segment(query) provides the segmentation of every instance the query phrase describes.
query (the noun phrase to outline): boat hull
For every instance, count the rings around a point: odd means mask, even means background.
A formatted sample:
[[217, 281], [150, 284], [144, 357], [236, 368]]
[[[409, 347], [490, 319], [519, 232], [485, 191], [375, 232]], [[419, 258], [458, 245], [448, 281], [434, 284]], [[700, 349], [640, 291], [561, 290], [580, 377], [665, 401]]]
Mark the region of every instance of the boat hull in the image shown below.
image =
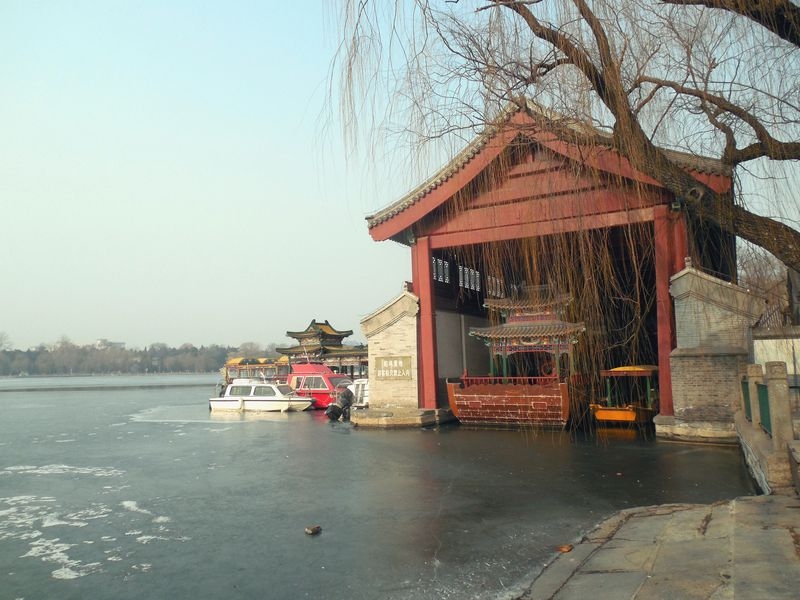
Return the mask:
[[530, 384], [520, 384], [447, 382], [448, 396], [451, 410], [458, 420], [463, 424], [513, 426], [533, 426], [563, 429], [569, 420], [569, 397], [567, 384], [555, 381]]
[[647, 423], [651, 422], [655, 414], [655, 410], [644, 407], [632, 405], [619, 407], [610, 407], [592, 403], [590, 407], [596, 421], [604, 423]]
[[212, 398], [209, 402], [209, 406], [212, 411], [229, 411], [278, 412], [301, 411], [308, 409], [311, 405], [311, 401], [305, 400], [293, 400], [289, 401], [277, 400], [266, 400], [235, 398]]

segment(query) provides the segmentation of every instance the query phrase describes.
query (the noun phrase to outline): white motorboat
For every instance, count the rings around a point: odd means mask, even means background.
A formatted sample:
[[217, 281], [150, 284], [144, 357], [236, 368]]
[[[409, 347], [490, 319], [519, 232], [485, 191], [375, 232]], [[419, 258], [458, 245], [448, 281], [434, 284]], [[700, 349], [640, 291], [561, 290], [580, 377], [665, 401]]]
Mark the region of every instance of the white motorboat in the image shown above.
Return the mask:
[[353, 408], [369, 408], [369, 385], [368, 387], [369, 380], [366, 378], [360, 378], [354, 380], [353, 384], [346, 386], [354, 395]]
[[276, 412], [299, 411], [305, 410], [312, 405], [313, 399], [300, 396], [288, 385], [284, 384], [267, 382], [255, 379], [234, 379], [225, 389], [221, 396], [209, 398], [209, 408], [213, 411], [267, 411]]

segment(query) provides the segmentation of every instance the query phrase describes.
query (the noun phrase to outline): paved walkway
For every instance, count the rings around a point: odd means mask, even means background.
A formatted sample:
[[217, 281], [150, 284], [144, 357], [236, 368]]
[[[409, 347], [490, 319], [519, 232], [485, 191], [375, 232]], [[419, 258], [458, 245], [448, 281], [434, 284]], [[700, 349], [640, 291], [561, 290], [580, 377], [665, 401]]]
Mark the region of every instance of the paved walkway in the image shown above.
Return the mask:
[[569, 552], [561, 554], [543, 571], [519, 600], [731, 600], [800, 599], [800, 497], [771, 495], [746, 497], [711, 505], [674, 504], [633, 509], [619, 513], [600, 525]]

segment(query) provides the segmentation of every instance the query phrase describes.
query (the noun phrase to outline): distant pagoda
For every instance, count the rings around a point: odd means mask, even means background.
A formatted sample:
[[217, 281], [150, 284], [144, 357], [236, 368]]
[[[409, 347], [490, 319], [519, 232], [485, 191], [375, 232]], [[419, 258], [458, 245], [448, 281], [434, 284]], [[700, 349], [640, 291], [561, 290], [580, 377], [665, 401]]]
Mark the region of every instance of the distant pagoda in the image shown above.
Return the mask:
[[274, 349], [288, 358], [290, 362], [320, 362], [340, 372], [348, 372], [352, 375], [360, 376], [362, 372], [366, 374], [367, 357], [368, 353], [367, 346], [362, 344], [356, 346], [344, 345], [343, 339], [353, 334], [352, 330], [337, 330], [326, 320], [320, 324], [314, 318], [304, 331], [287, 331], [286, 336], [296, 340], [298, 345]]

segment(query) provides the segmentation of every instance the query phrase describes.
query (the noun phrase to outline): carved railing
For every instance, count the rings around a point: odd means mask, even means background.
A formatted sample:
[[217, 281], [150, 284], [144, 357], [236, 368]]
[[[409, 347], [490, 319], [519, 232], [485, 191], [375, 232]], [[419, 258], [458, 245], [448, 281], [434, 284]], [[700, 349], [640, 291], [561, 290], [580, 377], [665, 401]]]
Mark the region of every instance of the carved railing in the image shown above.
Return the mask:
[[558, 384], [559, 380], [558, 376], [534, 377], [514, 377], [492, 376], [470, 376], [464, 375], [459, 379], [465, 388], [477, 385], [517, 385], [540, 386], [554, 386]]

